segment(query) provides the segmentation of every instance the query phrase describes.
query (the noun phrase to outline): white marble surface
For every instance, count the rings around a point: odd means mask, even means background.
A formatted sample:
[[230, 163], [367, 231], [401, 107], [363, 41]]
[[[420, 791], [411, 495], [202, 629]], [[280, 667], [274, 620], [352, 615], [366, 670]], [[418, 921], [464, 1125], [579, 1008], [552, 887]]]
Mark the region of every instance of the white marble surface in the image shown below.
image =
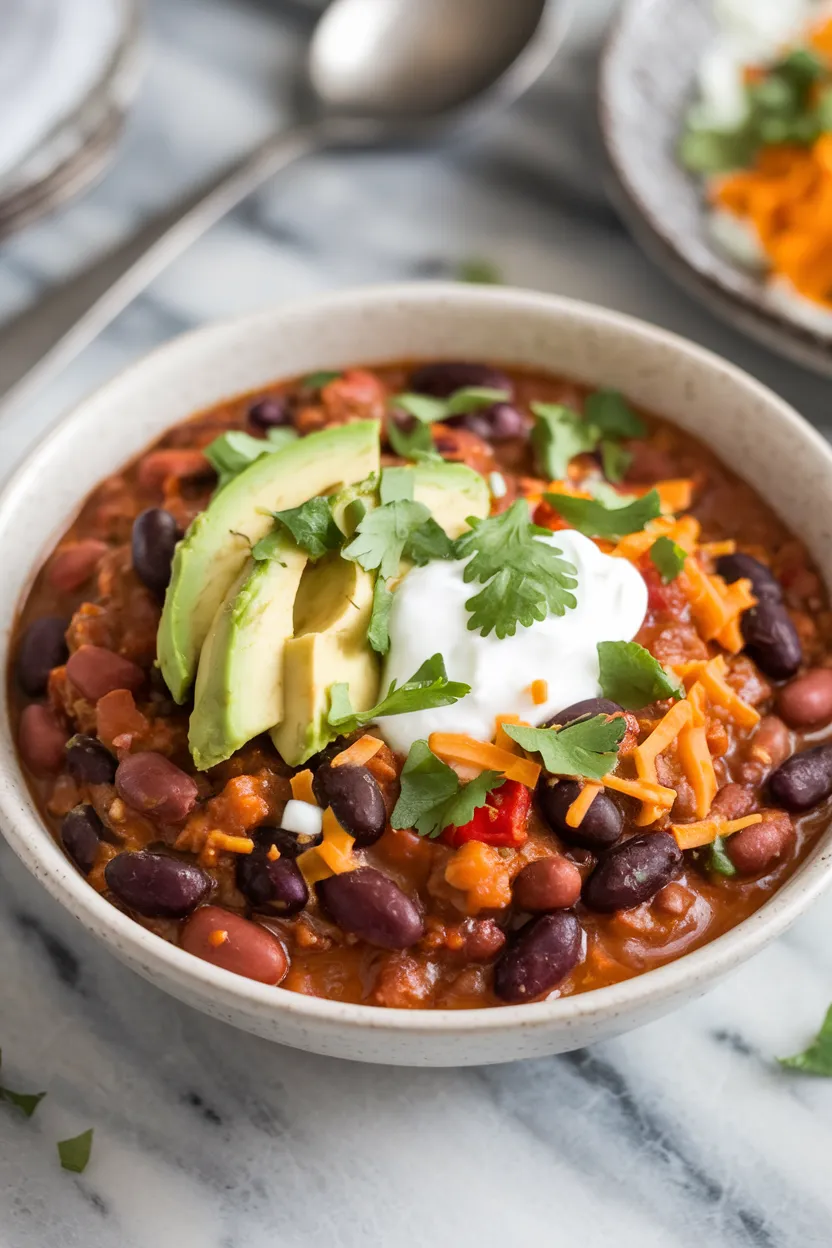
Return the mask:
[[[832, 997], [832, 898], [822, 901], [789, 935], [708, 997], [661, 1022], [586, 1053], [499, 1068], [433, 1072], [355, 1066], [275, 1048], [195, 1014], [124, 970], [46, 897], [5, 849], [0, 849], [0, 1038], [9, 1084], [50, 1093], [30, 1123], [0, 1105], [0, 1248], [341, 1248], [529, 1244], [590, 1248], [807, 1248], [832, 1244], [832, 1084], [782, 1073], [773, 1057], [803, 1046]], [[455, 152], [311, 159], [232, 216], [166, 274], [62, 378], [0, 431], [4, 474], [61, 409], [131, 359], [187, 326], [334, 286], [443, 273], [471, 254], [494, 259], [508, 282], [577, 295], [642, 315], [718, 349], [779, 390], [820, 426], [832, 426], [826, 384], [768, 355], [710, 319], [644, 261], [602, 204], [591, 119], [591, 61], [581, 48], [607, 4], [585, 5], [565, 63], [521, 107], [472, 146]], [[89, 197], [0, 250], [0, 317], [14, 311], [213, 166], [250, 143], [281, 115], [280, 82], [303, 34], [298, 2], [285, 17], [229, 0], [150, 0], [149, 76], [116, 166]], [[82, 1178], [60, 1171], [53, 1141], [94, 1125], [94, 1158]]]

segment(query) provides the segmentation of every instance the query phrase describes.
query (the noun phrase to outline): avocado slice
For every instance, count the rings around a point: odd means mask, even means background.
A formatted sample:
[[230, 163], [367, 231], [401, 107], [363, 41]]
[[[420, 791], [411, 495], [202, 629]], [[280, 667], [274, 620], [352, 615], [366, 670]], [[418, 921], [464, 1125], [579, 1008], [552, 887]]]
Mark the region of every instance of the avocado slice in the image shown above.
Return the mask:
[[273, 453], [259, 458], [214, 496], [208, 508], [196, 518], [177, 547], [157, 638], [158, 659], [166, 685], [177, 702], [184, 703], [195, 674], [202, 646], [222, 604], [228, 605], [228, 591], [246, 564], [251, 544], [263, 537], [273, 524], [270, 512], [298, 506], [312, 497], [331, 492], [340, 485], [360, 481], [379, 471], [379, 427], [376, 421], [362, 421], [327, 429], [300, 439]]
[[463, 464], [427, 460], [414, 467], [414, 499], [428, 507], [436, 521], [451, 538], [456, 538], [468, 528], [467, 516], [486, 517], [490, 509], [490, 497], [486, 481], [479, 473]]

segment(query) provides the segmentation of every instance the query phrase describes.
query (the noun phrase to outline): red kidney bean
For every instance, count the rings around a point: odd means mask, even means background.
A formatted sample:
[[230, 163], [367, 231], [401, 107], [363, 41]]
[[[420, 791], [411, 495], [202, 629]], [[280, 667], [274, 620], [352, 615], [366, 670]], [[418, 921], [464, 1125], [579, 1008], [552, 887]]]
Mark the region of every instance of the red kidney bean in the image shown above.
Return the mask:
[[534, 912], [567, 909], [575, 905], [581, 895], [582, 877], [576, 866], [560, 854], [530, 862], [520, 871], [513, 883], [513, 899], [516, 906], [523, 910]]
[[248, 420], [252, 427], [259, 431], [267, 430], [271, 428], [286, 426], [292, 424], [291, 409], [288, 399], [284, 396], [276, 396], [262, 399], [252, 404], [248, 411]]
[[140, 752], [127, 756], [119, 763], [115, 777], [115, 786], [120, 797], [134, 810], [165, 823], [178, 823], [187, 817], [196, 802], [198, 790], [194, 780], [164, 756], [153, 752]]
[[213, 905], [199, 906], [184, 926], [181, 935], [181, 945], [187, 952], [229, 972], [269, 985], [278, 985], [288, 971], [288, 958], [278, 939], [265, 928], [232, 912]]
[[757, 801], [756, 794], [754, 788], [731, 782], [719, 788], [711, 806], [710, 817], [718, 816], [726, 820], [732, 820], [740, 818], [753, 811]]
[[62, 592], [71, 592], [78, 589], [89, 580], [101, 559], [109, 548], [106, 543], [98, 539], [84, 539], [58, 550], [51, 561], [48, 571], [48, 580], [53, 587]]
[[767, 766], [776, 767], [792, 754], [792, 738], [788, 728], [780, 718], [774, 715], [767, 715], [762, 718], [753, 737], [752, 746], [759, 751], [767, 756]]
[[422, 916], [415, 903], [388, 877], [372, 867], [360, 867], [354, 871], [333, 876], [317, 882], [316, 889], [320, 903], [331, 920], [345, 932], [353, 934], [373, 945], [390, 949], [404, 949], [417, 943], [425, 933]]
[[632, 908], [650, 899], [670, 881], [683, 862], [683, 854], [672, 834], [660, 831], [632, 837], [608, 851], [600, 860], [584, 884], [583, 901], [589, 908], [603, 913]]
[[386, 810], [380, 788], [375, 779], [365, 767], [344, 765], [338, 766], [325, 765], [316, 771], [313, 781], [313, 790], [317, 800], [322, 807], [331, 807], [339, 823], [355, 840], [357, 847], [366, 847], [376, 842], [383, 834], [386, 824]]
[[91, 702], [96, 702], [106, 694], [116, 689], [127, 689], [134, 693], [144, 684], [144, 674], [138, 665], [108, 649], [99, 646], [86, 644], [79, 647], [69, 658], [66, 665], [67, 676], [78, 691]]
[[499, 998], [508, 1003], [520, 1003], [531, 1000], [553, 990], [580, 961], [582, 950], [582, 929], [575, 915], [569, 911], [561, 910], [534, 919], [516, 933], [496, 963], [494, 978], [494, 991]]
[[513, 395], [514, 387], [510, 378], [503, 372], [488, 365], [471, 362], [440, 362], [423, 365], [415, 369], [410, 378], [409, 390], [445, 399], [458, 390], [471, 387], [494, 389], [505, 391], [509, 396]]
[[283, 859], [293, 860], [306, 850], [321, 844], [323, 839], [323, 833], [314, 834], [301, 834], [289, 831], [280, 827], [260, 827], [254, 835], [257, 842], [263, 845], [265, 852], [274, 844]]
[[282, 917], [288, 917], [302, 911], [309, 899], [309, 890], [302, 874], [294, 861], [282, 856], [273, 861], [268, 858], [268, 852], [274, 842], [271, 837], [263, 838], [261, 829], [257, 836], [254, 850], [249, 855], [237, 855], [236, 866], [236, 884], [254, 910]]
[[85, 734], [75, 734], [66, 744], [66, 760], [69, 771], [75, 779], [84, 783], [95, 784], [113, 783], [116, 773], [117, 761], [101, 742], [95, 737]]
[[107, 863], [104, 873], [106, 883], [111, 892], [129, 908], [147, 917], [183, 918], [207, 897], [212, 887], [211, 877], [197, 865], [175, 858], [143, 850], [118, 854]]
[[67, 661], [68, 651], [65, 636], [69, 621], [64, 617], [46, 616], [33, 621], [26, 629], [19, 645], [16, 662], [16, 672], [19, 683], [24, 692], [31, 697], [37, 697], [46, 691], [49, 675], [52, 669], [63, 665]]
[[757, 665], [764, 674], [774, 679], [785, 680], [793, 676], [800, 666], [803, 656], [801, 642], [794, 624], [785, 606], [773, 598], [761, 598], [757, 605], [744, 613], [741, 620], [741, 632], [746, 643], [745, 652]]
[[192, 479], [210, 478], [215, 474], [211, 464], [199, 449], [163, 449], [151, 452], [143, 457], [138, 466], [138, 484], [145, 490], [160, 489], [167, 478]]
[[487, 961], [494, 957], [506, 944], [506, 937], [504, 932], [493, 919], [483, 919], [473, 918], [466, 921], [463, 926], [464, 936], [463, 952], [465, 957], [474, 961]]
[[177, 524], [173, 514], [161, 508], [148, 508], [140, 513], [135, 519], [132, 530], [132, 561], [135, 572], [145, 585], [155, 593], [162, 595], [170, 581], [172, 560], [178, 537]]
[[558, 780], [543, 774], [537, 786], [536, 799], [539, 811], [553, 832], [567, 844], [594, 850], [606, 849], [617, 841], [623, 829], [624, 820], [620, 809], [607, 792], [601, 792], [596, 796], [577, 829], [566, 824], [566, 813], [581, 791], [580, 783], [570, 780]]
[[82, 873], [87, 876], [95, 863], [100, 842], [104, 834], [104, 827], [94, 808], [88, 803], [76, 805], [62, 820], [60, 831], [61, 840], [65, 851]]
[[769, 777], [769, 791], [774, 802], [791, 812], [800, 812], [810, 809], [826, 799], [832, 794], [832, 743], [826, 743], [793, 755], [780, 765]]
[[561, 726], [579, 719], [589, 718], [599, 715], [609, 716], [623, 713], [623, 708], [611, 700], [603, 698], [590, 698], [571, 705], [565, 708], [546, 722], [543, 727]]
[[62, 771], [65, 758], [65, 746], [68, 734], [47, 705], [31, 704], [25, 707], [21, 715], [18, 734], [18, 745], [22, 759], [27, 768], [40, 777]]
[[782, 599], [782, 587], [769, 568], [761, 562], [749, 555], [741, 552], [719, 557], [715, 565], [716, 572], [728, 583], [732, 583], [739, 579], [747, 579], [751, 581], [752, 591], [758, 600], [768, 599], [778, 601]]
[[747, 827], [729, 837], [726, 842], [726, 852], [737, 871], [746, 876], [758, 875], [766, 871], [787, 851], [794, 839], [794, 830], [790, 816], [783, 812], [765, 812], [762, 822]]
[[783, 718], [793, 727], [802, 728], [825, 724], [832, 720], [832, 669], [818, 668], [806, 671], [778, 690], [777, 699], [778, 709]]

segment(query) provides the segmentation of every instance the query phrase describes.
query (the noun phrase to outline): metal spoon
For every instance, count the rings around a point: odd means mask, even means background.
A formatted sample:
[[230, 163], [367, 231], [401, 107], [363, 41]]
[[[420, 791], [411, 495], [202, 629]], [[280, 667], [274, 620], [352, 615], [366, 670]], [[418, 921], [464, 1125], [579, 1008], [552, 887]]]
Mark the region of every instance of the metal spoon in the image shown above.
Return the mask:
[[73, 359], [178, 255], [255, 189], [298, 158], [319, 149], [430, 141], [483, 116], [489, 108], [509, 105], [533, 83], [549, 63], [565, 32], [569, 0], [334, 0], [317, 23], [309, 45], [299, 95], [299, 124], [272, 136], [242, 160], [149, 223], [120, 247], [55, 289], [0, 331], [0, 417]]

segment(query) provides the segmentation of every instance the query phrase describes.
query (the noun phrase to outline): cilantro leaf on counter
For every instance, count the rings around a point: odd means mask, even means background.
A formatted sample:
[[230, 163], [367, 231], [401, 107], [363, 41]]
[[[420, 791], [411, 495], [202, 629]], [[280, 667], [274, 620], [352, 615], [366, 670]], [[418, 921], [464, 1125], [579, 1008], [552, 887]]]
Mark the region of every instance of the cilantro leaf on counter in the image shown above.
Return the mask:
[[340, 681], [329, 688], [330, 706], [327, 721], [342, 736], [381, 717], [451, 705], [470, 693], [470, 685], [448, 679], [442, 654], [437, 653], [423, 663], [413, 676], [400, 685], [392, 681], [384, 698], [375, 706], [364, 712], [354, 712], [350, 701], [348, 685]]
[[801, 1053], [777, 1060], [785, 1067], [820, 1076], [832, 1077], [832, 1005], [827, 1012], [817, 1035], [811, 1044]]
[[371, 613], [368, 629], [367, 638], [371, 647], [376, 653], [383, 655], [387, 654], [390, 645], [389, 630], [389, 620], [393, 599], [393, 593], [390, 589], [385, 579], [380, 576], [376, 579], [374, 588]]
[[668, 584], [674, 580], [682, 571], [687, 555], [684, 549], [667, 536], [660, 536], [652, 545], [649, 552], [649, 556], [653, 564], [659, 572], [663, 583]]
[[612, 389], [600, 389], [589, 395], [584, 405], [584, 419], [594, 426], [603, 437], [617, 440], [627, 438], [643, 438], [647, 431], [645, 423], [632, 409], [619, 391]]
[[306, 552], [313, 561], [318, 559], [328, 552], [339, 548], [345, 539], [333, 517], [329, 499], [319, 496], [311, 499], [297, 507], [272, 513], [276, 521], [287, 529], [299, 547]]
[[597, 648], [600, 668], [599, 681], [603, 696], [617, 703], [626, 710], [639, 710], [657, 700], [668, 698], [681, 699], [684, 695], [684, 689], [677, 677], [663, 667], [644, 647], [633, 641], [608, 641], [598, 643]]
[[561, 494], [547, 493], [543, 496], [546, 502], [574, 528], [588, 537], [601, 537], [615, 540], [632, 533], [642, 531], [649, 520], [657, 518], [661, 513], [660, 499], [657, 490], [653, 489], [646, 494], [623, 506], [610, 507], [596, 499], [584, 499]]
[[463, 826], [471, 820], [476, 810], [485, 804], [489, 793], [503, 782], [502, 772], [486, 770], [463, 786], [455, 771], [430, 750], [427, 741], [417, 739], [411, 747], [401, 775], [401, 793], [391, 816], [391, 826], [401, 829], [413, 829], [421, 836], [435, 838], [448, 826]]
[[294, 440], [297, 436], [296, 431], [285, 428], [280, 428], [269, 432], [280, 437], [256, 438], [240, 430], [230, 430], [216, 438], [204, 448], [203, 452], [217, 473], [218, 479], [217, 490], [221, 489], [228, 483], [263, 455], [272, 454], [281, 449], [289, 441]]
[[623, 715], [610, 719], [602, 714], [558, 728], [537, 728], [504, 723], [503, 730], [525, 750], [539, 754], [547, 771], [555, 775], [583, 777], [600, 781], [616, 765], [618, 754], [618, 747], [628, 728]]
[[620, 483], [625, 476], [633, 458], [633, 454], [613, 440], [605, 437], [600, 445], [603, 472], [607, 480], [614, 484]]
[[62, 1168], [77, 1173], [83, 1173], [90, 1159], [93, 1137], [93, 1129], [90, 1128], [77, 1136], [58, 1142], [57, 1147]]
[[358, 524], [355, 536], [343, 552], [345, 558], [356, 561], [367, 571], [377, 570], [385, 580], [397, 575], [405, 546], [414, 533], [432, 519], [430, 512], [425, 505], [411, 500], [400, 498], [367, 513]]
[[532, 402], [531, 407], [535, 420], [531, 438], [539, 470], [551, 480], [561, 480], [566, 477], [570, 460], [581, 453], [594, 451], [600, 438], [599, 430], [585, 420], [576, 412], [564, 405], [554, 403]]
[[463, 574], [465, 582], [479, 581], [485, 588], [464, 603], [470, 614], [468, 629], [486, 636], [493, 630], [499, 640], [514, 635], [518, 625], [529, 626], [551, 614], [562, 616], [568, 608], [575, 608], [576, 600], [571, 591], [577, 584], [575, 567], [564, 559], [561, 550], [549, 542], [537, 541], [538, 536], [552, 537], [551, 531], [532, 524], [527, 501], [519, 499], [503, 513], [483, 519], [468, 517], [470, 529], [456, 540], [455, 553], [458, 558], [469, 558]]
[[736, 875], [737, 871], [725, 849], [725, 837], [717, 836], [710, 846], [710, 851], [707, 857], [706, 866], [709, 871], [728, 877]]
[[[31, 1117], [40, 1102], [47, 1093], [43, 1092], [32, 1094], [16, 1092], [0, 1084], [0, 1100], [13, 1105], [24, 1113], [26, 1117]], [[2, 1053], [0, 1053], [0, 1064], [2, 1061]]]

